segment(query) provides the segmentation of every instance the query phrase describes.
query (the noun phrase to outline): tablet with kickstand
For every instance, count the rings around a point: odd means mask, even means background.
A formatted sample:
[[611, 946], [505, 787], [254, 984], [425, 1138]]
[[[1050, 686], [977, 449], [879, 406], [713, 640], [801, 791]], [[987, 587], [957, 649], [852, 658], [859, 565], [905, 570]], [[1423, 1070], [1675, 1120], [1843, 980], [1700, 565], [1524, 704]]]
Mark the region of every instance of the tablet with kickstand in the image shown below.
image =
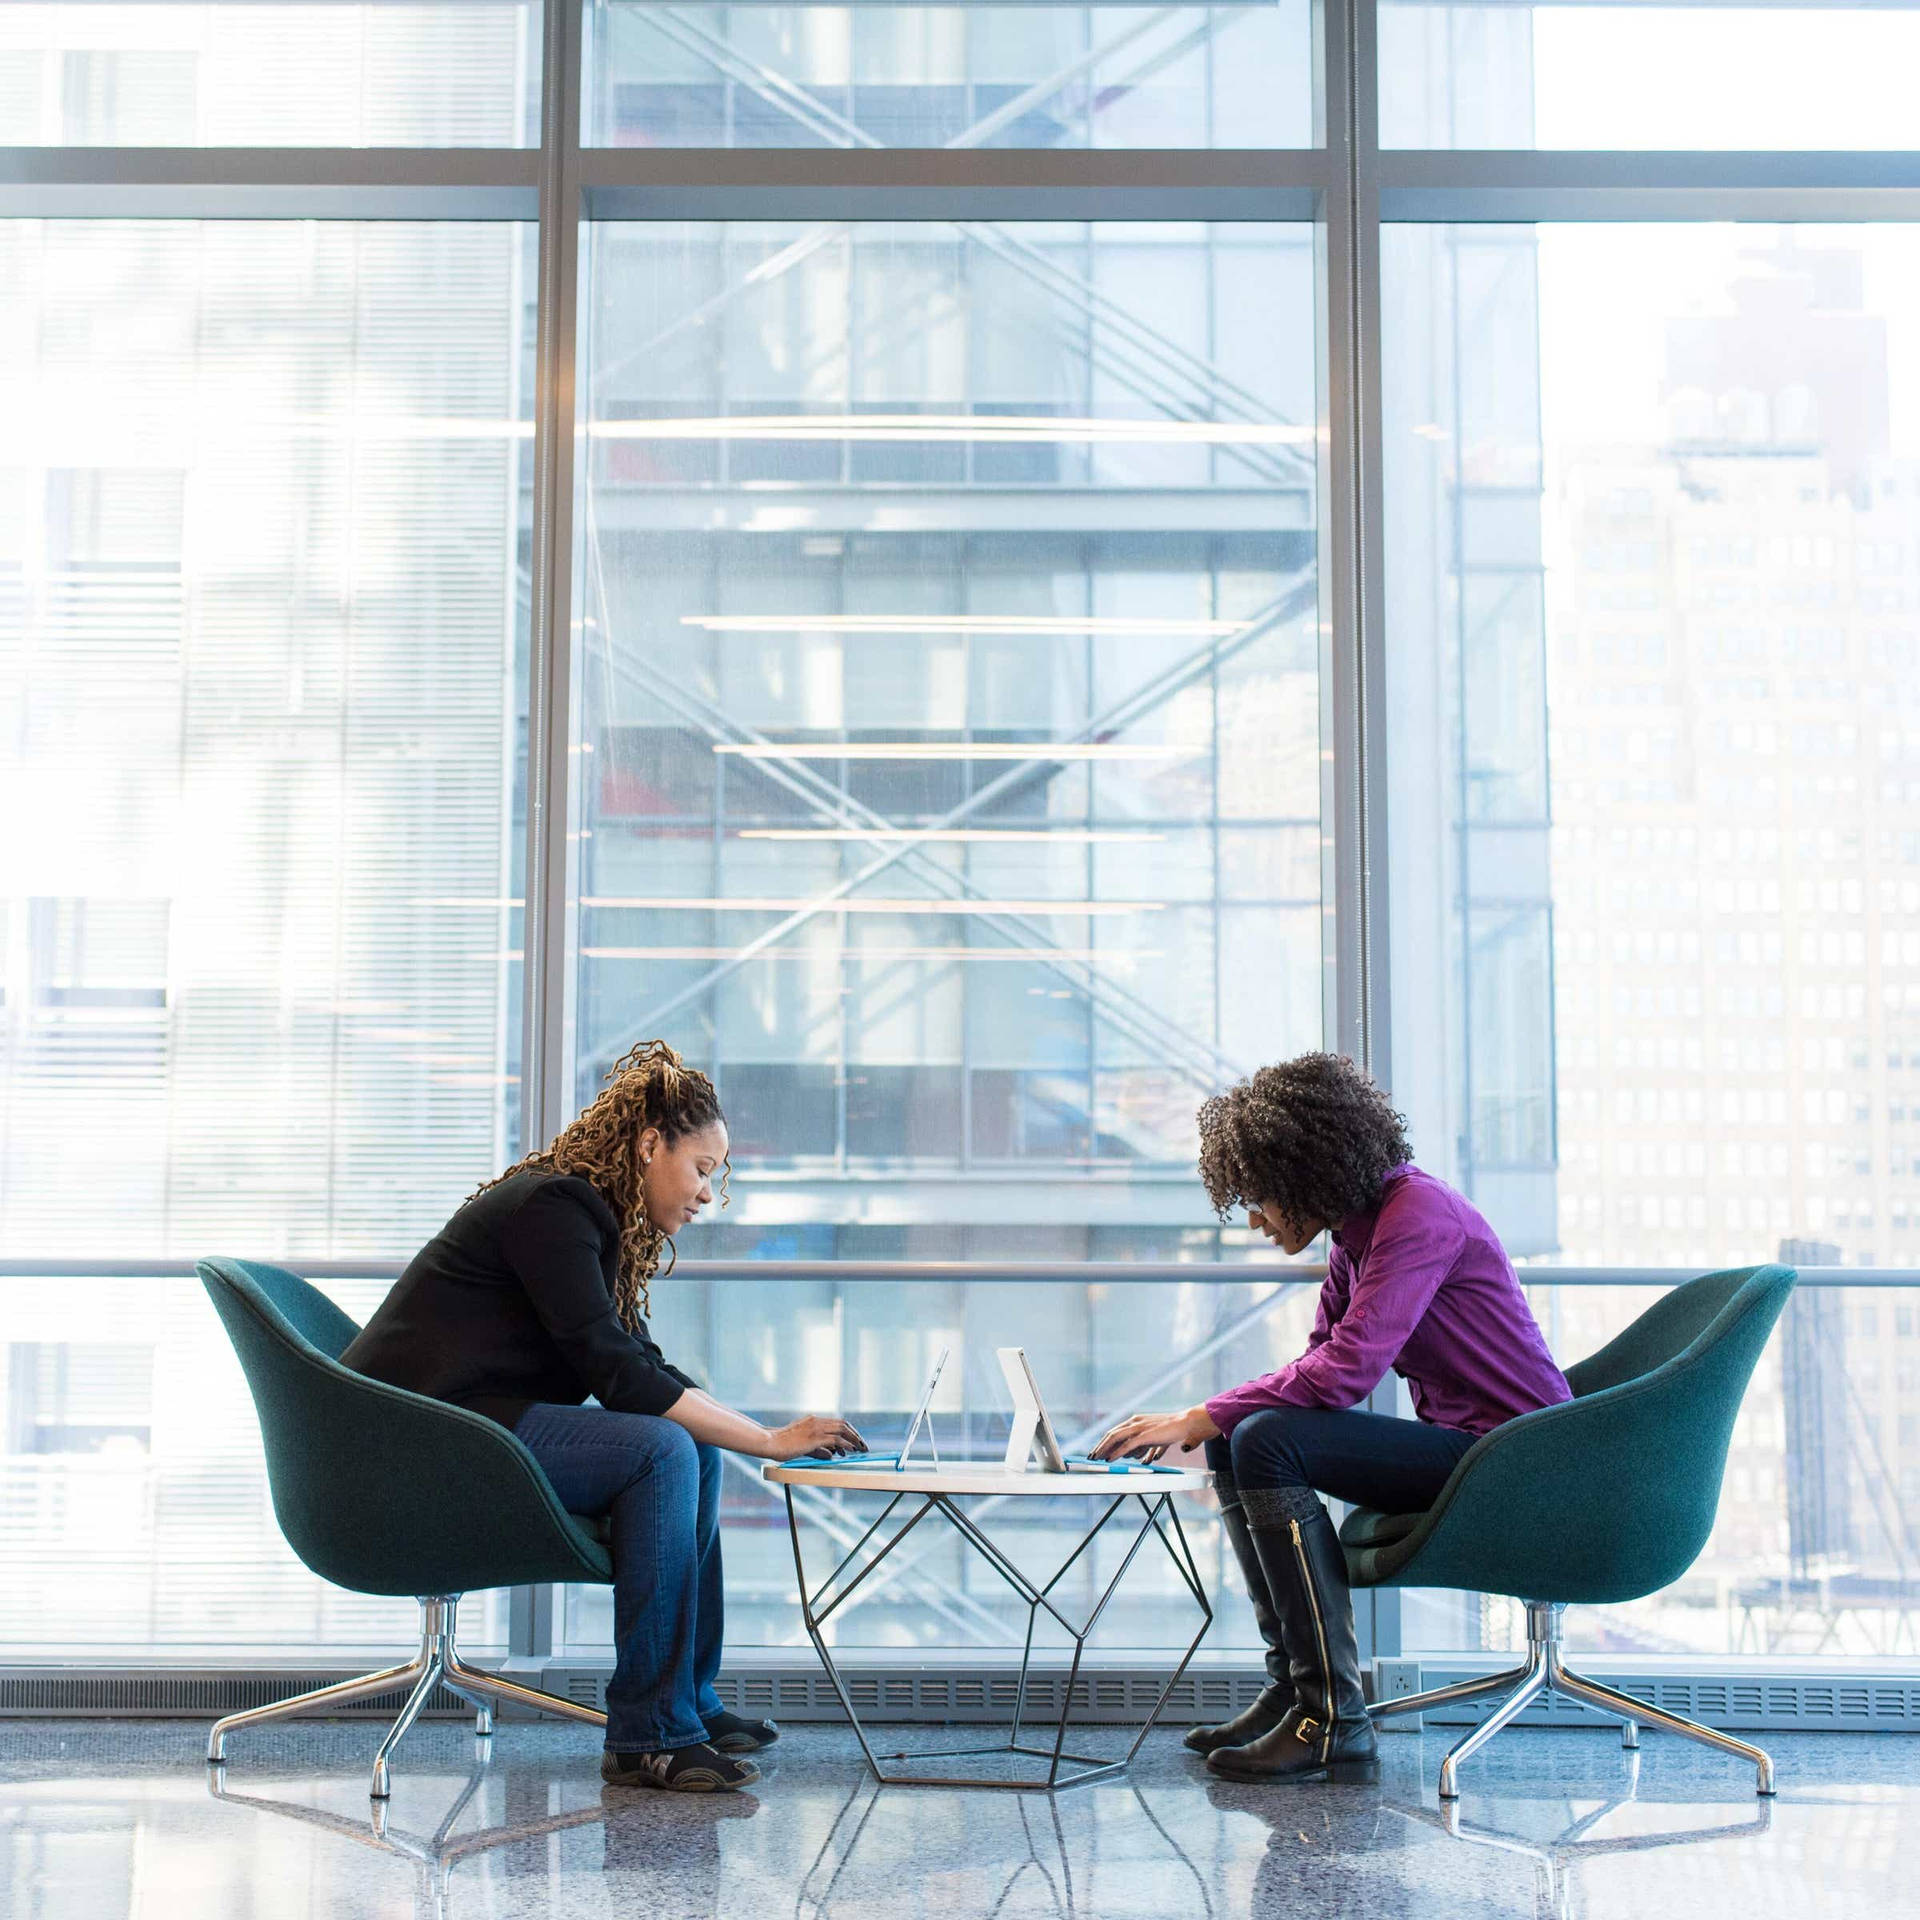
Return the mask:
[[1063, 1453], [1025, 1353], [1022, 1347], [997, 1348], [996, 1352], [1014, 1404], [1014, 1416], [1005, 1459], [1007, 1471], [1029, 1472], [1032, 1454], [1037, 1450], [1043, 1472], [1105, 1474], [1148, 1473], [1179, 1473], [1181, 1469], [1133, 1459], [1107, 1460]]
[[938, 1467], [939, 1459], [931, 1417], [931, 1402], [950, 1354], [950, 1348], [943, 1347], [938, 1354], [901, 1446], [897, 1452], [856, 1452], [830, 1456], [805, 1456], [780, 1463], [785, 1467], [835, 1469], [890, 1466], [904, 1472], [915, 1440], [923, 1424], [926, 1429], [932, 1464]]

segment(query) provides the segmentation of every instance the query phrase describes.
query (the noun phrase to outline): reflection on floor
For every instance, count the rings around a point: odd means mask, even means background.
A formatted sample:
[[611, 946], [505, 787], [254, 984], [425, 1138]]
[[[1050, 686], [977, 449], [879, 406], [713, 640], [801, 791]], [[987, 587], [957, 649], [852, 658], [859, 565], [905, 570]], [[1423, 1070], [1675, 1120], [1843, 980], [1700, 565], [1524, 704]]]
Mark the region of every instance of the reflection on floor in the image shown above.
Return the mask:
[[1054, 1796], [875, 1787], [846, 1731], [815, 1725], [788, 1729], [753, 1796], [682, 1797], [601, 1787], [594, 1744], [569, 1727], [505, 1724], [486, 1762], [463, 1726], [436, 1722], [410, 1735], [385, 1816], [370, 1820], [365, 1780], [376, 1731], [363, 1723], [297, 1723], [238, 1739], [223, 1779], [209, 1779], [195, 1722], [0, 1722], [0, 1913], [41, 1920], [308, 1915], [502, 1920], [500, 1916], [739, 1916], [738, 1920], [1054, 1916], [1070, 1920], [1294, 1914], [1306, 1916], [1739, 1916], [1906, 1914], [1920, 1904], [1920, 1742], [1900, 1736], [1777, 1735], [1778, 1801], [1757, 1801], [1744, 1768], [1649, 1731], [1637, 1756], [1602, 1731], [1509, 1730], [1463, 1781], [1465, 1799], [1443, 1810], [1432, 1788], [1448, 1732], [1386, 1737], [1381, 1787], [1259, 1789], [1215, 1783], [1169, 1732], [1152, 1736], [1129, 1778]]

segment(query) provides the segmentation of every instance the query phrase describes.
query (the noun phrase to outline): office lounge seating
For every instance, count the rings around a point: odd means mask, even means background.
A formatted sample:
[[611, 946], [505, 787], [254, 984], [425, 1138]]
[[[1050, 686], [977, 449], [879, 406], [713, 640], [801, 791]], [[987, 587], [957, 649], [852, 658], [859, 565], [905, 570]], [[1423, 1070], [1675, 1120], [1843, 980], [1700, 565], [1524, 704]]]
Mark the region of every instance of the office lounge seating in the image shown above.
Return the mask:
[[208, 1763], [224, 1764], [226, 1737], [238, 1728], [408, 1690], [374, 1760], [370, 1795], [388, 1798], [390, 1756], [436, 1688], [443, 1686], [476, 1709], [476, 1734], [490, 1736], [495, 1703], [511, 1702], [603, 1727], [604, 1714], [472, 1666], [456, 1649], [457, 1605], [462, 1593], [516, 1584], [611, 1582], [611, 1559], [588, 1522], [566, 1512], [530, 1452], [503, 1427], [478, 1415], [358, 1375], [337, 1359], [360, 1329], [321, 1292], [289, 1272], [260, 1263], [217, 1258], [200, 1261], [197, 1269], [240, 1359], [260, 1422], [275, 1513], [290, 1546], [312, 1572], [354, 1592], [416, 1597], [422, 1610], [419, 1646], [404, 1663], [225, 1718], [210, 1731]]
[[1707, 1275], [1672, 1290], [1604, 1347], [1566, 1372], [1574, 1399], [1515, 1419], [1483, 1438], [1462, 1458], [1434, 1505], [1424, 1513], [1395, 1516], [1357, 1509], [1340, 1529], [1352, 1586], [1453, 1587], [1510, 1596], [1526, 1602], [1528, 1647], [1523, 1665], [1486, 1677], [1373, 1704], [1375, 1720], [1501, 1693], [1507, 1696], [1445, 1757], [1438, 1782], [1442, 1800], [1458, 1798], [1458, 1768], [1524, 1710], [1560, 1693], [1621, 1721], [1625, 1745], [1636, 1745], [1638, 1723], [1662, 1727], [1752, 1762], [1760, 1795], [1773, 1793], [1773, 1765], [1765, 1751], [1571, 1672], [1561, 1662], [1562, 1619], [1567, 1604], [1615, 1604], [1642, 1598], [1679, 1579], [1704, 1547], [1713, 1524], [1730, 1436], [1744, 1392], [1797, 1277], [1791, 1268], [1769, 1265]]

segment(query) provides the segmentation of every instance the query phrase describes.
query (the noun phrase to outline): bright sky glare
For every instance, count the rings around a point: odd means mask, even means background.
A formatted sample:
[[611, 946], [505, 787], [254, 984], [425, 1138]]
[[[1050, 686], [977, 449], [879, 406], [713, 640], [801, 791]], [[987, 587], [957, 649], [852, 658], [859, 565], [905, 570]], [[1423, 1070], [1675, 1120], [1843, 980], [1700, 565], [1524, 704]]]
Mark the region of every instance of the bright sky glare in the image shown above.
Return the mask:
[[1618, 149], [1906, 149], [1917, 144], [1914, 75], [1920, 74], [1920, 6], [1768, 8], [1575, 6], [1534, 8], [1535, 134], [1540, 147]]
[[[1558, 225], [1539, 228], [1540, 322], [1544, 424], [1547, 440], [1555, 446], [1657, 442], [1666, 436], [1660, 401], [1666, 320], [1674, 316], [1732, 311], [1731, 284], [1779, 244], [1780, 229], [1772, 226], [1720, 225]], [[1920, 227], [1855, 225], [1800, 228], [1802, 246], [1855, 248], [1865, 253], [1864, 306], [1888, 321], [1891, 386], [1890, 439], [1895, 457], [1920, 457]]]

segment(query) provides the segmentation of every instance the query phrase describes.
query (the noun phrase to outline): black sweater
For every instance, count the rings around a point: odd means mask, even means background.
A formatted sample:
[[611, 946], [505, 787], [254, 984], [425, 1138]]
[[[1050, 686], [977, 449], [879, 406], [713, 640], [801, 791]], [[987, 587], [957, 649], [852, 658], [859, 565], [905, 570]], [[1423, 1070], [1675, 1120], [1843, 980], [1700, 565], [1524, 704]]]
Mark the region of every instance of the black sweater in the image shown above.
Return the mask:
[[622, 1327], [613, 1304], [619, 1245], [619, 1222], [594, 1187], [583, 1178], [526, 1171], [511, 1176], [466, 1202], [413, 1260], [342, 1358], [345, 1365], [373, 1378], [467, 1408], [511, 1428], [533, 1402], [578, 1404], [590, 1395], [612, 1411], [662, 1415], [695, 1380], [667, 1363], [643, 1324], [637, 1337]]

